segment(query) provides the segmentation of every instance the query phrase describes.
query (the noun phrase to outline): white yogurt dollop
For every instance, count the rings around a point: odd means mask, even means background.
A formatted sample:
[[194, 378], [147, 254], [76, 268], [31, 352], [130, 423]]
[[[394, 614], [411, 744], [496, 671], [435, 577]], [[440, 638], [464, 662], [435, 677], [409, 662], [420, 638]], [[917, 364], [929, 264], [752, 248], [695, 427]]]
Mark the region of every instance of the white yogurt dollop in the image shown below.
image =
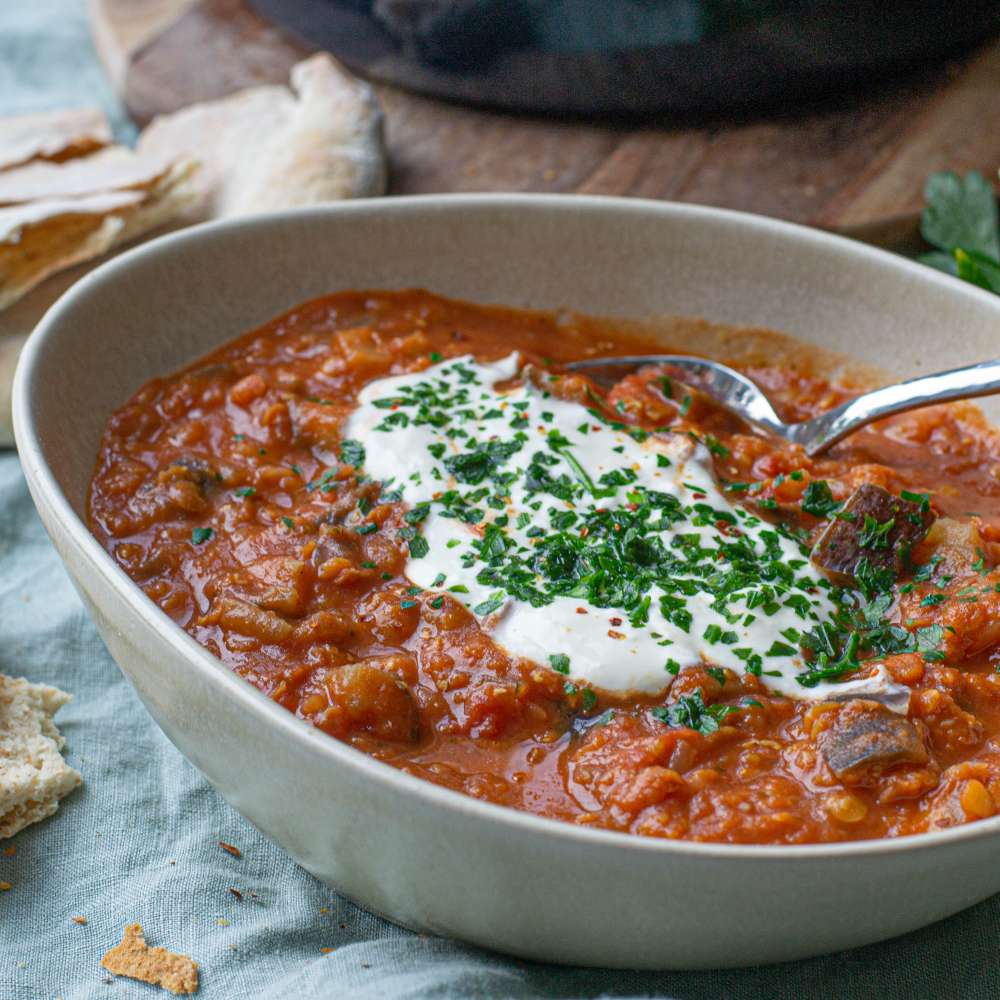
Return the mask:
[[681, 433], [650, 434], [607, 421], [585, 406], [559, 398], [527, 380], [511, 388], [497, 388], [518, 375], [520, 359], [514, 354], [494, 363], [480, 363], [470, 356], [443, 361], [421, 372], [374, 381], [363, 389], [344, 434], [365, 446], [365, 473], [383, 481], [411, 507], [411, 554], [405, 575], [419, 587], [451, 593], [471, 608], [494, 639], [510, 652], [612, 692], [660, 692], [669, 686], [677, 669], [703, 662], [757, 675], [772, 690], [797, 698], [828, 699], [839, 687], [829, 682], [806, 688], [795, 679], [806, 668], [798, 651], [798, 636], [834, 613], [829, 583], [813, 568], [803, 547], [789, 534], [731, 503], [714, 481], [708, 448]]

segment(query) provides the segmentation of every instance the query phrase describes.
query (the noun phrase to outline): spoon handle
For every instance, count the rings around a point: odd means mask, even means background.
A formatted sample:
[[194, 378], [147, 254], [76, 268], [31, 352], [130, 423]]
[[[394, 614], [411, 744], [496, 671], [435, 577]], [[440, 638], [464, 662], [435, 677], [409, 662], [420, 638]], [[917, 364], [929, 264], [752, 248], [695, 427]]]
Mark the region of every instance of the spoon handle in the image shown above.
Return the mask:
[[815, 456], [863, 426], [888, 416], [939, 403], [982, 396], [1000, 392], [1000, 360], [992, 360], [966, 367], [920, 377], [878, 389], [855, 398], [811, 420], [789, 427], [787, 437], [803, 446], [808, 455]]

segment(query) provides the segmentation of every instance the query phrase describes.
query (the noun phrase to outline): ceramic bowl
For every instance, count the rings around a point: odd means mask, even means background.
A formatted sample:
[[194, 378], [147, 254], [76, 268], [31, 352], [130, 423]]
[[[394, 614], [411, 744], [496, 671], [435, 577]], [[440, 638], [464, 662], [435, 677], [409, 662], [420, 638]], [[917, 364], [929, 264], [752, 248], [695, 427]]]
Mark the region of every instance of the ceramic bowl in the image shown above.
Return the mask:
[[16, 376], [14, 418], [23, 466], [42, 520], [114, 657], [163, 731], [231, 804], [314, 875], [370, 909], [405, 925], [533, 959], [615, 967], [688, 968], [774, 962], [870, 943], [925, 925], [1000, 891], [1000, 818], [909, 838], [823, 846], [759, 847], [676, 842], [628, 836], [533, 817], [439, 788], [377, 762], [300, 721], [236, 676], [168, 619], [103, 551], [84, 524], [85, 497], [103, 427], [110, 413], [152, 376], [168, 373], [305, 299], [344, 288], [418, 286], [476, 301], [637, 317], [655, 313], [701, 315], [718, 322], [769, 326], [908, 376], [994, 357], [1000, 333], [1000, 299], [923, 267], [844, 239], [763, 218], [705, 208], [629, 200], [501, 194], [367, 201], [207, 225], [159, 239], [116, 258], [74, 286], [45, 317], [29, 341]]

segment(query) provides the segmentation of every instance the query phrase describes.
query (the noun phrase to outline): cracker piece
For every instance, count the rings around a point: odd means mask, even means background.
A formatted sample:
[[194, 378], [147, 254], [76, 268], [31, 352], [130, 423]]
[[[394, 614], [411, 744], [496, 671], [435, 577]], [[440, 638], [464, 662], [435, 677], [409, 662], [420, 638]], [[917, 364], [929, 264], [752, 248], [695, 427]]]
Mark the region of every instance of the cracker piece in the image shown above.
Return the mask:
[[94, 152], [111, 143], [111, 129], [106, 116], [100, 108], [83, 107], [20, 115], [0, 119], [0, 172], [36, 161], [60, 162]]
[[81, 775], [64, 761], [60, 752], [65, 742], [53, 721], [53, 715], [72, 697], [56, 688], [0, 675], [0, 839], [11, 837], [27, 826], [54, 813], [60, 800], [81, 784]]
[[149, 947], [146, 943], [142, 926], [136, 923], [126, 926], [122, 941], [106, 953], [101, 960], [102, 967], [114, 974], [140, 980], [166, 989], [175, 994], [191, 994], [198, 990], [198, 964], [188, 956], [174, 953], [161, 946]]
[[296, 65], [291, 72], [291, 88], [270, 86], [248, 89], [220, 100], [199, 104], [155, 119], [139, 138], [138, 152], [164, 159], [181, 156], [195, 156], [204, 165], [196, 180], [200, 195], [190, 211], [194, 219], [231, 216], [380, 194], [385, 190], [386, 172], [381, 109], [372, 87], [348, 73], [330, 56], [322, 52]]

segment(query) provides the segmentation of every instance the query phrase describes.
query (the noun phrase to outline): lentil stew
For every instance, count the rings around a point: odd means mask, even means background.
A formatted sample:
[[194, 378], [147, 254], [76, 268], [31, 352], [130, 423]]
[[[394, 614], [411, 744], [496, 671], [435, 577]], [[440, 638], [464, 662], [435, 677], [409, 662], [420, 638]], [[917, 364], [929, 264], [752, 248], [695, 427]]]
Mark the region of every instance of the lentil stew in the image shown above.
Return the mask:
[[[755, 433], [712, 403], [683, 373], [659, 367], [628, 374], [609, 390], [560, 366], [590, 355], [686, 349], [614, 321], [478, 306], [410, 292], [344, 292], [304, 304], [176, 374], [151, 381], [111, 417], [104, 436], [88, 501], [90, 529], [152, 601], [234, 671], [305, 721], [387, 764], [472, 796], [560, 820], [652, 836], [763, 845], [826, 842], [913, 834], [992, 816], [1000, 797], [1000, 436], [971, 405], [931, 407], [868, 427], [816, 460], [789, 443]], [[766, 391], [784, 420], [806, 419], [847, 399], [858, 388], [780, 356], [774, 363], [735, 364]]]

